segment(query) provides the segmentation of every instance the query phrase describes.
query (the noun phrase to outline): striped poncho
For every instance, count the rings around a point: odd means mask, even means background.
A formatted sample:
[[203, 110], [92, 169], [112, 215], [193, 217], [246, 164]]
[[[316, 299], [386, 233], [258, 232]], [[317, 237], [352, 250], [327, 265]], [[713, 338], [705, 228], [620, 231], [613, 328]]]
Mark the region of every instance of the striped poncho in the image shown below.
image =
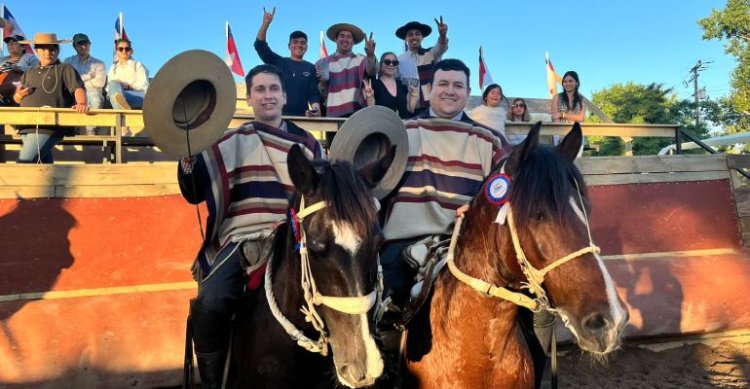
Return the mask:
[[[272, 228], [279, 222], [284, 220], [288, 211], [290, 197], [294, 189], [289, 176], [286, 162], [287, 154], [293, 144], [300, 144], [308, 158], [322, 158], [322, 148], [313, 135], [286, 121], [287, 132], [258, 122], [251, 122], [228, 132], [210, 148], [198, 155], [192, 174], [186, 174], [178, 167], [178, 179], [183, 196], [192, 203], [198, 203], [205, 200], [209, 211], [206, 238], [198, 258], [204, 274], [207, 274], [217, 255], [233, 238]], [[191, 189], [194, 182], [196, 190]]]
[[316, 66], [327, 67], [329, 74], [329, 78], [327, 86], [326, 113], [328, 117], [344, 117], [364, 107], [365, 103], [364, 99], [362, 95], [361, 86], [365, 73], [367, 65], [367, 57], [361, 55], [337, 53], [319, 60]]
[[510, 145], [502, 134], [474, 122], [464, 114], [460, 121], [429, 117], [428, 113], [405, 122], [409, 141], [409, 155], [407, 167], [399, 187], [393, 196], [384, 229], [384, 234], [387, 241], [416, 238], [421, 236], [438, 234], [449, 235], [455, 218], [455, 210], [462, 205], [467, 204], [478, 191], [496, 163], [510, 151]]

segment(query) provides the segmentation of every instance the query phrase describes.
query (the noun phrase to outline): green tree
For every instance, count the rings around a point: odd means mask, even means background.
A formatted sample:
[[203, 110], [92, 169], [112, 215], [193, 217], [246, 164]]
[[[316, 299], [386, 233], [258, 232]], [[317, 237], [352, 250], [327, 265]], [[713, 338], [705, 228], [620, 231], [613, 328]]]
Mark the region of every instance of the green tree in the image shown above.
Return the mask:
[[[682, 123], [684, 110], [676, 109], [680, 103], [676, 96], [671, 89], [664, 88], [661, 84], [653, 83], [649, 85], [643, 85], [630, 82], [625, 84], [615, 84], [602, 90], [594, 92], [592, 96], [593, 103], [602, 109], [615, 123], [630, 123], [634, 124], [655, 123]], [[645, 155], [656, 154], [662, 148], [674, 142], [672, 138], [640, 137], [633, 140], [633, 155]], [[589, 142], [595, 147], [599, 149], [599, 155], [621, 155], [625, 149], [622, 139], [607, 137], [589, 137]]]
[[750, 0], [728, 0], [725, 8], [721, 10], [713, 10], [710, 16], [697, 21], [704, 32], [703, 39], [707, 40], [716, 39], [728, 41], [724, 51], [736, 58], [737, 66], [732, 73], [731, 82], [732, 91], [728, 101], [734, 111], [745, 114], [733, 119], [727, 129], [728, 133], [746, 131], [750, 129], [748, 115], [750, 115]]

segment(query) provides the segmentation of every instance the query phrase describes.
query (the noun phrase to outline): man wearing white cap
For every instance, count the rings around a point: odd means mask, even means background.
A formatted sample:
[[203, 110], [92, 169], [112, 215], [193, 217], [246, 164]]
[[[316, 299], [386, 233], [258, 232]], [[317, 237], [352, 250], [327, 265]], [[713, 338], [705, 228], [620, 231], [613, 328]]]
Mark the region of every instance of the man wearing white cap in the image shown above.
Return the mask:
[[[377, 59], [375, 55], [375, 42], [372, 38], [372, 32], [368, 40], [360, 28], [352, 24], [346, 23], [339, 23], [331, 26], [327, 31], [327, 35], [332, 41], [336, 42], [337, 48], [334, 54], [321, 59], [316, 63], [316, 67], [321, 94], [326, 96], [326, 117], [347, 117], [358, 110], [366, 106], [362, 90], [362, 82], [366, 74], [373, 77], [377, 74]], [[353, 46], [364, 40], [366, 56], [352, 53]]]

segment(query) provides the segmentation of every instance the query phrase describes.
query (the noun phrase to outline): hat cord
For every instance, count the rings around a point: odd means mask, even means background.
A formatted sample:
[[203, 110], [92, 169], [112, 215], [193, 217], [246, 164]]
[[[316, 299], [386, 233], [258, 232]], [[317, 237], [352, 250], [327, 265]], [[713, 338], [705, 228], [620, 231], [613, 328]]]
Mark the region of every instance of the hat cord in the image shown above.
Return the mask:
[[[191, 145], [190, 138], [189, 134], [191, 129], [190, 124], [187, 119], [186, 107], [185, 106], [184, 101], [182, 101], [183, 115], [183, 119], [186, 124], [185, 132], [186, 136], [186, 141], [189, 159], [194, 157], [191, 149]], [[205, 243], [205, 239], [206, 239], [199, 205], [195, 204], [196, 213], [198, 221], [199, 229], [202, 241]], [[191, 189], [193, 198], [197, 197], [197, 191], [195, 179], [194, 175], [190, 174]]]

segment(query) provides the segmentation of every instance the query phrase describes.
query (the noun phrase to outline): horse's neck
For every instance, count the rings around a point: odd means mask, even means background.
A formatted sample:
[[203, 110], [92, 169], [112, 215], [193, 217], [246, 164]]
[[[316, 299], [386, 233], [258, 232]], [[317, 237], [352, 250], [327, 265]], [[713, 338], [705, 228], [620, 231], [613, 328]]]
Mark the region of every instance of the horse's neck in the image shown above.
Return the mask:
[[273, 288], [274, 296], [281, 311], [289, 320], [298, 325], [305, 323], [299, 310], [304, 302], [304, 298], [301, 285], [300, 257], [295, 250], [294, 239], [290, 235], [288, 231], [282, 230], [278, 233], [283, 233], [287, 236], [280, 238], [283, 240], [274, 246], [273, 260], [276, 268], [273, 273]]
[[494, 222], [498, 211], [497, 207], [478, 201], [466, 214], [462, 230], [456, 245], [456, 263], [459, 268], [466, 273], [496, 285], [505, 286], [509, 281], [510, 274], [505, 264], [505, 260], [513, 257], [512, 246], [506, 236], [506, 231]]

